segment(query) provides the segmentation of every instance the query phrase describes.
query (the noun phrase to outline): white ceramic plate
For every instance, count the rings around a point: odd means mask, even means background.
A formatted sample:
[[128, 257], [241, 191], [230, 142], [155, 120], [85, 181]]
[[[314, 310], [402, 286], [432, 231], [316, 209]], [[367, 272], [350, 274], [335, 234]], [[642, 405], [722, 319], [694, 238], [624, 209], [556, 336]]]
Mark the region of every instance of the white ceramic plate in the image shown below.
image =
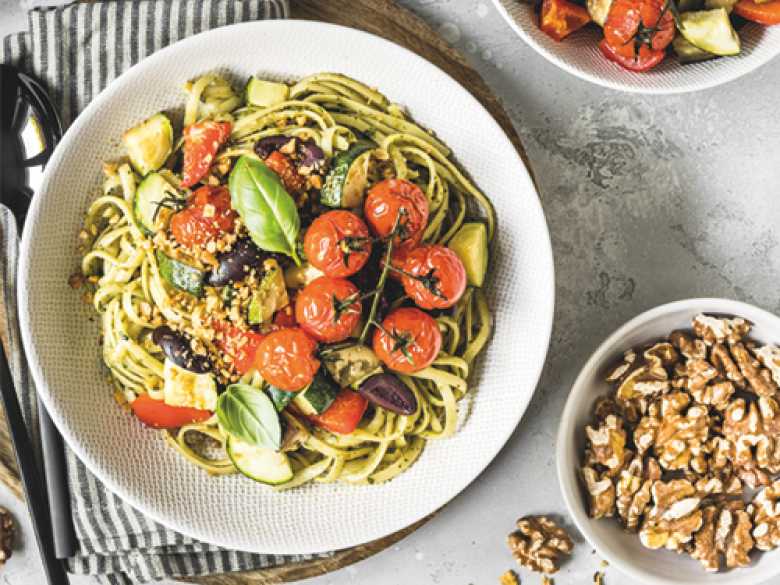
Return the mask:
[[[240, 550], [273, 553], [313, 553], [352, 546], [393, 533], [438, 509], [474, 480], [498, 452], [517, 425], [534, 391], [546, 354], [551, 330], [554, 300], [553, 263], [548, 231], [536, 192], [525, 166], [499, 126], [474, 98], [445, 73], [409, 51], [378, 37], [350, 29], [305, 21], [265, 21], [230, 26], [191, 37], [153, 55], [117, 79], [75, 121], [48, 166], [42, 188], [30, 211], [22, 245], [19, 288], [24, 343], [37, 387], [58, 428], [79, 457], [120, 497], [161, 523], [195, 538]], [[377, 87], [395, 101], [408, 107], [419, 122], [436, 131], [495, 204], [499, 225], [487, 293], [495, 314], [495, 334], [475, 373], [479, 382], [465, 422], [453, 439], [430, 444], [410, 471], [390, 483], [374, 486], [313, 485], [281, 494], [240, 476], [210, 478], [165, 445], [159, 434], [146, 429], [118, 408], [105, 381], [92, 311], [67, 284], [68, 276], [78, 268], [77, 237], [87, 207], [100, 181], [101, 161], [121, 154], [119, 141], [122, 131], [158, 110], [183, 106], [182, 84], [191, 77], [217, 70], [242, 80], [253, 74], [288, 79], [323, 71], [339, 71]]]
[[602, 33], [595, 27], [589, 27], [560, 42], [555, 41], [538, 28], [538, 18], [533, 9], [533, 2], [529, 0], [492, 0], [497, 8], [516, 33], [540, 54], [562, 69], [576, 76], [596, 84], [623, 91], [651, 94], [674, 94], [710, 88], [733, 80], [754, 70], [780, 54], [780, 26], [766, 27], [752, 23], [747, 24], [739, 30], [743, 50], [739, 55], [690, 64], [681, 65], [674, 56], [668, 57], [658, 66], [649, 72], [639, 73], [631, 72], [604, 58], [597, 45]]
[[609, 392], [610, 386], [603, 380], [608, 368], [618, 360], [625, 350], [665, 337], [673, 330], [690, 328], [692, 318], [700, 313], [741, 316], [754, 324], [750, 336], [761, 343], [780, 344], [780, 318], [754, 306], [734, 300], [701, 298], [672, 302], [644, 312], [623, 325], [602, 343], [583, 367], [572, 388], [561, 418], [557, 440], [556, 462], [561, 490], [570, 513], [579, 530], [605, 560], [631, 578], [648, 585], [758, 585], [780, 575], [780, 550], [755, 555], [753, 564], [747, 568], [718, 573], [707, 573], [697, 561], [670, 551], [645, 549], [636, 535], [627, 534], [615, 519], [592, 520], [588, 515], [584, 492], [579, 481], [580, 458], [585, 446], [584, 427], [590, 423], [593, 404], [598, 397]]

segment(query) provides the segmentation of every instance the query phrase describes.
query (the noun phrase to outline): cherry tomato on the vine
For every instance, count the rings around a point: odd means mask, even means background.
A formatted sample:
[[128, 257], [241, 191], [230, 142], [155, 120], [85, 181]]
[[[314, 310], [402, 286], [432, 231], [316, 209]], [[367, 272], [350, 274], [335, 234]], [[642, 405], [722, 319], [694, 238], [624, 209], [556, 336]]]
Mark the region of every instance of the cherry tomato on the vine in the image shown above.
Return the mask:
[[279, 176], [286, 190], [291, 194], [295, 194], [301, 192], [304, 188], [306, 184], [306, 178], [298, 173], [289, 157], [281, 152], [275, 151], [264, 159], [265, 164]]
[[234, 232], [237, 215], [231, 206], [230, 194], [227, 188], [221, 187], [203, 186], [198, 189], [188, 198], [185, 208], [172, 216], [170, 223], [170, 230], [177, 242], [186, 247], [202, 246], [211, 241], [215, 241], [224, 233]]
[[186, 127], [183, 131], [184, 144], [183, 149], [182, 187], [191, 187], [203, 178], [208, 172], [220, 147], [226, 142], [230, 134], [232, 126], [230, 122], [219, 122], [211, 120], [205, 120]]
[[360, 319], [362, 305], [359, 296], [359, 289], [352, 283], [346, 279], [321, 276], [310, 283], [296, 296], [295, 311], [295, 318], [302, 329], [316, 340], [327, 343], [333, 343], [346, 339], [355, 328]]
[[376, 330], [373, 339], [373, 348], [375, 353], [390, 369], [405, 373], [412, 373], [425, 368], [433, 362], [441, 349], [442, 341], [441, 333], [435, 320], [428, 314], [417, 308], [399, 308], [390, 313]]
[[139, 420], [148, 426], [155, 428], [176, 428], [192, 423], [205, 421], [213, 415], [210, 411], [186, 407], [171, 406], [160, 400], [153, 399], [147, 394], [139, 394], [130, 406], [133, 412]]
[[654, 67], [662, 61], [667, 53], [663, 50], [655, 50], [651, 49], [645, 45], [641, 45], [637, 53], [617, 50], [604, 39], [602, 39], [598, 46], [604, 56], [608, 59], [617, 63], [626, 69], [639, 72], [646, 71]]
[[422, 190], [415, 184], [402, 179], [386, 179], [373, 186], [369, 191], [364, 204], [364, 213], [368, 225], [377, 236], [384, 237], [391, 234], [398, 218], [399, 224], [399, 231], [394, 240], [394, 248], [409, 250], [417, 246], [421, 240], [428, 221], [429, 211], [429, 205], [426, 197]]
[[297, 392], [310, 384], [320, 366], [320, 362], [315, 355], [317, 343], [300, 328], [295, 327], [277, 330], [267, 335], [260, 344], [257, 351], [255, 364], [264, 380], [270, 384], [282, 390], [289, 392]]
[[645, 71], [655, 66], [663, 60], [666, 48], [673, 40], [675, 33], [675, 25], [671, 7], [672, 0], [614, 0], [604, 25], [604, 38], [599, 45], [602, 52], [607, 58], [620, 64], [625, 68], [636, 71]]
[[372, 245], [368, 229], [363, 221], [354, 213], [343, 210], [334, 210], [323, 214], [316, 218], [306, 232], [304, 239], [304, 252], [310, 264], [328, 276], [337, 277], [351, 276], [363, 268], [371, 253]]
[[455, 252], [445, 246], [437, 245], [426, 245], [416, 248], [407, 254], [403, 264], [402, 284], [407, 295], [420, 307], [424, 309], [444, 309], [453, 306], [461, 297], [466, 287], [467, 279], [465, 269], [462, 262]]

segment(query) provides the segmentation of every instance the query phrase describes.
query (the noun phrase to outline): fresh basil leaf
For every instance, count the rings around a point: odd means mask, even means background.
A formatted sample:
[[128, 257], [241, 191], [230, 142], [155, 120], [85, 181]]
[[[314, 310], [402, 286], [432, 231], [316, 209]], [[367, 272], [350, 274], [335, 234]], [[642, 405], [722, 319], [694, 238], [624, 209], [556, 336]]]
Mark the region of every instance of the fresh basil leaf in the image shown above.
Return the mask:
[[217, 404], [216, 412], [219, 423], [227, 433], [251, 445], [278, 450], [281, 445], [282, 432], [278, 414], [269, 397], [262, 391], [250, 385], [237, 383], [231, 384], [219, 398]]
[[297, 241], [300, 228], [300, 220], [295, 202], [285, 189], [278, 176], [261, 161], [247, 156], [241, 156], [230, 173], [229, 184], [232, 206], [238, 213], [246, 226], [251, 238], [258, 247], [264, 250], [288, 255], [300, 266], [300, 261], [297, 249]]

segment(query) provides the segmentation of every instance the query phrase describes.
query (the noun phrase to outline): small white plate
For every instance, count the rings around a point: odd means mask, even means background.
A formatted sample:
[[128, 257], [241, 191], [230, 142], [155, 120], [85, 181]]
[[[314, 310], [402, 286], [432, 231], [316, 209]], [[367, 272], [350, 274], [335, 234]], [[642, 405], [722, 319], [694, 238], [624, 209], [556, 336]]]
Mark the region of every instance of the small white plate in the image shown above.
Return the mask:
[[[106, 485], [135, 507], [165, 525], [196, 538], [230, 548], [267, 553], [314, 553], [353, 546], [393, 533], [434, 512], [466, 487], [491, 461], [516, 427], [533, 393], [545, 358], [552, 324], [554, 297], [553, 263], [549, 234], [533, 182], [512, 144], [484, 108], [448, 75], [418, 56], [379, 37], [343, 27], [304, 21], [261, 21], [225, 27], [191, 37], [151, 56], [118, 78], [75, 120], [48, 166], [43, 185], [30, 210], [22, 246], [19, 284], [22, 334], [35, 383], [53, 419], [72, 449]], [[183, 82], [213, 70], [244, 80], [252, 74], [289, 79], [324, 71], [338, 71], [370, 84], [409, 109], [416, 120], [432, 130], [451, 147], [459, 161], [496, 205], [499, 223], [487, 293], [496, 320], [495, 334], [479, 364], [469, 416], [454, 438], [429, 444], [418, 462], [408, 472], [387, 484], [362, 487], [315, 484], [280, 494], [240, 476], [209, 477], [165, 445], [160, 434], [146, 429], [117, 406], [105, 381], [93, 312], [67, 284], [68, 276], [80, 265], [76, 245], [86, 208], [100, 182], [101, 161], [121, 155], [119, 140], [123, 130], [159, 110], [184, 106]]]
[[669, 56], [659, 65], [650, 71], [642, 73], [631, 72], [606, 59], [597, 46], [602, 36], [599, 28], [589, 27], [572, 35], [561, 42], [555, 41], [538, 28], [538, 17], [534, 11], [534, 3], [530, 0], [493, 0], [496, 7], [517, 34], [540, 54], [562, 69], [578, 77], [599, 85], [623, 91], [650, 94], [675, 94], [705, 89], [729, 82], [756, 69], [780, 54], [780, 26], [768, 27], [749, 22], [739, 30], [742, 48], [740, 55], [681, 65], [674, 56]]
[[556, 455], [560, 486], [568, 509], [578, 529], [605, 560], [625, 574], [647, 585], [756, 585], [780, 574], [780, 550], [757, 554], [751, 567], [718, 573], [707, 573], [697, 561], [670, 551], [646, 549], [640, 542], [638, 536], [626, 533], [615, 519], [591, 519], [588, 515], [584, 492], [579, 481], [580, 459], [585, 447], [584, 427], [591, 422], [592, 408], [597, 398], [608, 393], [611, 387], [603, 380], [607, 370], [626, 350], [665, 337], [673, 330], [690, 328], [692, 318], [700, 313], [742, 316], [754, 324], [750, 337], [762, 343], [780, 344], [780, 318], [754, 306], [734, 300], [705, 298], [678, 301], [659, 306], [639, 315], [622, 326], [603, 342], [583, 367], [570, 392], [559, 426]]

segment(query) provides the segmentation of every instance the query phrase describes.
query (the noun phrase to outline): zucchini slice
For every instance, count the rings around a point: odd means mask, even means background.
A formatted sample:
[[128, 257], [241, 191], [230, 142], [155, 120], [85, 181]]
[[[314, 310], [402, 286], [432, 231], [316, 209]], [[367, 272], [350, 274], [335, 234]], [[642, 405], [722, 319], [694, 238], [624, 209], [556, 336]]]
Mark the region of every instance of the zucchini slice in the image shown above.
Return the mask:
[[371, 155], [374, 145], [368, 142], [361, 141], [355, 143], [346, 151], [335, 156], [332, 163], [332, 168], [327, 177], [320, 195], [320, 202], [324, 205], [336, 208], [346, 208], [350, 209], [362, 206], [364, 193], [368, 182], [368, 174]]
[[456, 253], [463, 263], [466, 273], [468, 283], [479, 288], [483, 285], [488, 263], [488, 245], [487, 228], [483, 222], [465, 222], [448, 243], [448, 247]]
[[203, 294], [203, 284], [205, 273], [194, 267], [174, 259], [168, 256], [158, 249], [156, 256], [161, 276], [171, 285], [176, 288], [200, 298]]
[[370, 348], [364, 345], [357, 344], [328, 351], [327, 356], [323, 356], [323, 363], [335, 382], [342, 387], [351, 387], [356, 390], [364, 380], [375, 374], [383, 372], [380, 360]]
[[195, 373], [179, 367], [170, 360], [166, 358], [163, 369], [163, 402], [169, 406], [186, 407], [215, 411], [217, 402], [217, 386], [214, 376], [210, 373]]
[[133, 167], [143, 176], [160, 168], [171, 154], [173, 142], [173, 129], [170, 120], [163, 113], [158, 113], [123, 133], [122, 139]]
[[175, 202], [182, 199], [176, 189], [160, 174], [156, 172], [151, 172], [141, 181], [136, 190], [133, 207], [135, 218], [141, 228], [147, 235], [151, 236], [161, 230], [166, 229], [174, 210], [167, 202]]
[[734, 6], [738, 0], [704, 0], [704, 8], [709, 10], [719, 8], [725, 8], [730, 15]]
[[279, 389], [274, 386], [269, 386], [267, 389], [269, 396], [277, 411], [280, 412], [285, 409], [288, 404], [292, 401], [296, 394], [291, 392], [287, 392]]
[[271, 485], [283, 484], [293, 478], [293, 473], [291, 465], [287, 455], [267, 448], [254, 446], [240, 440], [232, 436], [228, 436], [226, 447], [228, 456], [240, 473], [258, 482]]
[[285, 283], [284, 275], [276, 260], [270, 259], [264, 262], [264, 275], [258, 288], [254, 290], [249, 305], [247, 318], [250, 324], [260, 324], [271, 320], [275, 312], [289, 304], [289, 300]]
[[260, 79], [255, 77], [251, 77], [245, 89], [245, 96], [248, 105], [260, 107], [270, 107], [286, 101], [289, 97], [290, 89], [286, 84], [273, 82]]
[[705, 60], [715, 58], [716, 56], [695, 46], [690, 43], [681, 35], [677, 35], [673, 41], [672, 46], [676, 55], [681, 63], [691, 63]]
[[722, 56], [735, 55], [740, 52], [740, 40], [730, 21], [729, 15], [725, 8], [717, 8], [717, 9], [684, 13], [680, 15], [680, 31], [687, 41], [696, 47], [713, 54]]
[[334, 401], [340, 392], [340, 388], [326, 376], [320, 372], [318, 372], [309, 386], [305, 389], [296, 395], [293, 401], [298, 408], [306, 415], [319, 415], [326, 411]]

